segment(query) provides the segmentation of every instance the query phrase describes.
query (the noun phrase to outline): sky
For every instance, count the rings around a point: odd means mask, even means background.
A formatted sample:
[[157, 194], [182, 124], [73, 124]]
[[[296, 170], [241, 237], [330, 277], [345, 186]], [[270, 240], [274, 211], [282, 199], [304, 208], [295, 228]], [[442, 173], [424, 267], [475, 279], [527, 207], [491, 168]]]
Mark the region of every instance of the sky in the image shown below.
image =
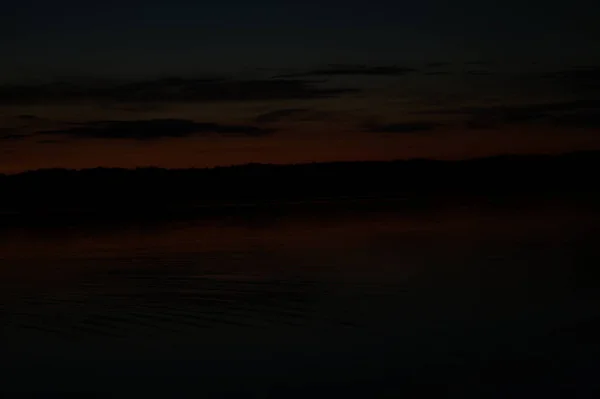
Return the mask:
[[101, 2], [23, 0], [6, 2], [0, 14], [0, 173], [55, 167], [205, 167], [253, 162], [276, 163], [413, 158], [459, 159], [505, 153], [548, 153], [600, 148], [600, 15], [600, 3], [589, 0], [555, 1], [474, 1], [470, 0], [370, 1], [308, 0], [301, 2], [223, 0], [218, 2], [108, 0]]

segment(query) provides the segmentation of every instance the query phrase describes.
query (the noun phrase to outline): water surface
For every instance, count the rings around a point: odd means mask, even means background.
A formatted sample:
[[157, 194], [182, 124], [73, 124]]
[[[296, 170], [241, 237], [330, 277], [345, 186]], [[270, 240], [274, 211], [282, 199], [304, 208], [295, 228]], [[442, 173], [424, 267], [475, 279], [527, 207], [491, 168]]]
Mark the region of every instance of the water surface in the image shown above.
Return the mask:
[[0, 295], [4, 392], [65, 392], [94, 393], [104, 397], [147, 396], [282, 397], [353, 395], [373, 397], [432, 393], [444, 396], [503, 397], [536, 393], [589, 392], [595, 387], [589, 375], [598, 364], [595, 337], [600, 330], [599, 262], [600, 214], [593, 206], [548, 201], [541, 203], [474, 204], [412, 208], [400, 206], [378, 210], [305, 211], [140, 224], [66, 225], [59, 227], [14, 227], [0, 231]]

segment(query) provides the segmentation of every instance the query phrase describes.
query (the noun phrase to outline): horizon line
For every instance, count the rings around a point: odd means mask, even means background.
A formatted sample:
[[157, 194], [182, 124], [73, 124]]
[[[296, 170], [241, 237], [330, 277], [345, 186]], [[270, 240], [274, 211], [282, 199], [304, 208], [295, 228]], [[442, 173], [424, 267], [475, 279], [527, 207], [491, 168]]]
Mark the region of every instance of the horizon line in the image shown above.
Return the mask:
[[250, 162], [239, 164], [218, 165], [209, 167], [165, 167], [153, 165], [142, 165], [134, 167], [122, 167], [100, 166], [80, 168], [56, 167], [46, 167], [34, 169], [30, 169], [17, 172], [0, 172], [0, 176], [16, 176], [31, 173], [35, 173], [51, 171], [61, 171], [80, 172], [101, 169], [108, 170], [131, 171], [155, 169], [159, 169], [167, 171], [208, 171], [208, 170], [263, 166], [288, 167], [314, 165], [343, 164], [380, 164], [402, 162], [411, 162], [452, 163], [471, 162], [481, 160], [497, 159], [509, 157], [516, 158], [536, 157], [543, 158], [562, 157], [576, 155], [587, 155], [596, 154], [600, 157], [600, 149], [593, 149], [589, 150], [578, 150], [553, 153], [544, 152], [534, 153], [503, 153], [495, 155], [483, 156], [478, 156], [461, 159], [447, 159], [415, 157], [416, 158], [398, 158], [387, 160], [360, 160], [338, 161], [317, 161], [292, 163]]

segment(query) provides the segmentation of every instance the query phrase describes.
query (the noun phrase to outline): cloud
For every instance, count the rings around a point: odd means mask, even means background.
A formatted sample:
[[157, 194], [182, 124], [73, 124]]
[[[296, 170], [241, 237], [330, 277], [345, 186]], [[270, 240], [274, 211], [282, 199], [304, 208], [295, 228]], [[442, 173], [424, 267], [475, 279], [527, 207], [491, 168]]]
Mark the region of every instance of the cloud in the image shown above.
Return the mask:
[[580, 112], [584, 110], [596, 108], [600, 106], [600, 101], [592, 100], [577, 100], [575, 101], [524, 105], [520, 106], [504, 107], [496, 107], [476, 109], [471, 110], [471, 114], [474, 118], [494, 120], [499, 124], [517, 124], [533, 122], [544, 123], [552, 123], [552, 119], [575, 112]]
[[213, 123], [205, 123], [182, 119], [150, 119], [148, 120], [110, 121], [93, 121], [74, 127], [65, 129], [37, 132], [41, 135], [64, 135], [79, 138], [129, 139], [140, 140], [149, 140], [163, 138], [178, 138], [211, 133], [229, 136], [244, 136], [249, 137], [262, 136], [275, 132], [271, 129], [265, 129], [249, 125], [224, 125]]
[[3, 135], [0, 135], [0, 140], [5, 141], [15, 141], [24, 139], [29, 136], [25, 134], [7, 134]]
[[147, 113], [162, 110], [166, 107], [163, 105], [154, 103], [132, 104], [124, 104], [126, 105], [112, 103], [103, 105], [102, 108], [107, 110], [114, 111], [119, 111], [133, 113]]
[[368, 124], [366, 127], [367, 130], [371, 132], [384, 133], [397, 133], [402, 134], [422, 132], [431, 131], [438, 127], [438, 124], [427, 122], [411, 122], [407, 123], [399, 123], [379, 125], [377, 124]]
[[333, 112], [314, 110], [316, 109], [300, 108], [291, 108], [287, 109], [280, 109], [267, 112], [256, 116], [253, 120], [255, 123], [264, 124], [274, 123], [282, 121], [293, 122], [305, 122], [324, 121], [331, 120], [334, 116]]
[[600, 67], [580, 67], [567, 69], [546, 73], [535, 73], [526, 75], [525, 77], [529, 83], [533, 83], [547, 87], [552, 87], [560, 93], [569, 96], [575, 95], [588, 98], [597, 98], [600, 91]]
[[465, 122], [465, 127], [469, 129], [481, 130], [494, 129], [502, 125], [503, 121], [497, 117], [493, 115], [474, 115]]
[[467, 75], [476, 76], [487, 76], [492, 74], [492, 72], [491, 71], [483, 70], [470, 70], [466, 72]]
[[23, 115], [18, 115], [17, 118], [21, 120], [34, 120], [41, 119], [37, 117], [37, 116], [29, 114], [21, 114]]
[[182, 79], [171, 79], [125, 85], [116, 89], [111, 93], [116, 99], [142, 101], [153, 99], [155, 95], [160, 95], [164, 98], [176, 101], [248, 101], [294, 99], [310, 99], [334, 96], [353, 91], [352, 89], [326, 89], [317, 87], [314, 83], [304, 80], [256, 80], [238, 81], [232, 80], [210, 81], [198, 81]]
[[53, 139], [46, 139], [42, 140], [38, 140], [37, 143], [44, 144], [60, 144], [65, 142], [65, 140]]
[[307, 109], [299, 108], [293, 108], [289, 109], [283, 109], [271, 111], [257, 116], [254, 120], [258, 123], [266, 123], [277, 122], [290, 116], [299, 114], [304, 113], [308, 111]]
[[286, 79], [248, 80], [167, 78], [153, 80], [129, 82], [75, 83], [55, 83], [39, 85], [0, 85], [0, 104], [13, 104], [68, 103], [86, 101], [93, 101], [103, 103], [149, 103], [194, 102], [243, 101], [283, 100], [290, 99], [314, 99], [332, 97], [359, 91], [351, 88], [321, 88], [314, 82], [302, 79]]
[[28, 137], [28, 135], [19, 133], [20, 129], [8, 128], [0, 128], [0, 140], [3, 141], [12, 141], [21, 140], [27, 137]]
[[577, 126], [588, 126], [593, 125], [594, 115], [597, 115], [600, 107], [600, 100], [588, 99], [548, 103], [540, 103], [511, 106], [467, 107], [416, 112], [415, 114], [462, 115], [466, 117], [465, 126], [474, 129], [491, 129], [506, 125], [530, 123], [539, 123], [558, 126]]
[[318, 76], [358, 76], [362, 75], [367, 76], [403, 76], [417, 70], [413, 68], [394, 66], [335, 66], [330, 68], [316, 69], [307, 71], [276, 76], [276, 77], [287, 78], [309, 77]]
[[574, 128], [600, 128], [600, 110], [592, 110], [590, 111], [586, 111], [571, 113], [564, 114], [553, 118], [551, 121], [552, 125], [558, 126]]
[[447, 66], [451, 65], [450, 64], [449, 62], [431, 62], [427, 64], [426, 63], [426, 67], [431, 68], [437, 68]]
[[577, 86], [583, 85], [587, 86], [592, 85], [595, 87], [600, 87], [600, 67], [580, 67], [578, 68], [565, 69], [553, 72], [540, 74], [540, 77], [570, 84]]
[[435, 76], [448, 75], [451, 73], [447, 71], [432, 71], [430, 72], [425, 72], [424, 74], [428, 76]]

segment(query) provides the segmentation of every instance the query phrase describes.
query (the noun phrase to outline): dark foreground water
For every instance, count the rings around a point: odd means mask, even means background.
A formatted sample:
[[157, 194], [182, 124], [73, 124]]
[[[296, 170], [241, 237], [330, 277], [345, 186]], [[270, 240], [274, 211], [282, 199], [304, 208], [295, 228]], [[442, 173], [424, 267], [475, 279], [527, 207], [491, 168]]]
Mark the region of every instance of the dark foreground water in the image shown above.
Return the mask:
[[531, 201], [527, 204], [482, 205], [364, 210], [297, 212], [146, 224], [11, 228], [0, 231], [0, 365], [0, 393], [9, 397], [31, 394], [59, 398], [69, 391], [85, 397], [366, 397], [582, 397], [598, 393], [600, 365], [600, 211], [589, 205]]

